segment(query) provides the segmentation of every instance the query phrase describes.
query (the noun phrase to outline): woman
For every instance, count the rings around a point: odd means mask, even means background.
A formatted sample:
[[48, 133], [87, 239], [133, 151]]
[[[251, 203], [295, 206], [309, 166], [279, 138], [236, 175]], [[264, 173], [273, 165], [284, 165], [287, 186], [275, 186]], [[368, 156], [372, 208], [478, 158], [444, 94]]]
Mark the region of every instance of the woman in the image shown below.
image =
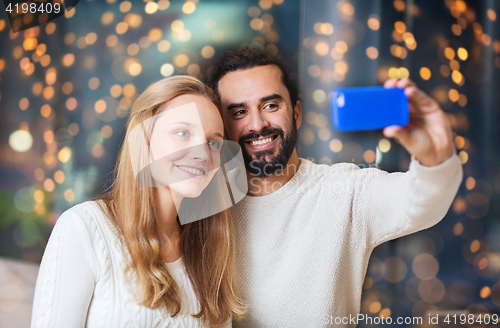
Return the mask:
[[215, 93], [198, 80], [187, 76], [176, 76], [161, 80], [149, 86], [134, 102], [127, 125], [125, 140], [119, 155], [114, 183], [109, 192], [95, 201], [80, 204], [63, 213], [55, 226], [49, 241], [41, 264], [35, 292], [32, 327], [194, 327], [217, 326], [231, 327], [231, 320], [243, 315], [245, 310], [235, 285], [233, 262], [234, 257], [232, 224], [228, 211], [223, 211], [208, 218], [181, 225], [177, 216], [184, 199], [196, 197], [210, 184], [219, 182], [211, 181], [221, 160], [218, 151], [224, 135], [223, 125]]

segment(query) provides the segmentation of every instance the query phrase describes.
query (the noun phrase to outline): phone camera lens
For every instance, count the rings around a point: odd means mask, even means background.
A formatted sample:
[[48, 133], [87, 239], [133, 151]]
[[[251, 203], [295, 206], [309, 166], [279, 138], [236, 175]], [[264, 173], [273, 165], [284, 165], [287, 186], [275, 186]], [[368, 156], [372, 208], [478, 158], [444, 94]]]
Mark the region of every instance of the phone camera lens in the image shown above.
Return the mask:
[[341, 94], [338, 94], [336, 101], [337, 105], [338, 108], [342, 108], [345, 104], [345, 97], [343, 93], [339, 93]]

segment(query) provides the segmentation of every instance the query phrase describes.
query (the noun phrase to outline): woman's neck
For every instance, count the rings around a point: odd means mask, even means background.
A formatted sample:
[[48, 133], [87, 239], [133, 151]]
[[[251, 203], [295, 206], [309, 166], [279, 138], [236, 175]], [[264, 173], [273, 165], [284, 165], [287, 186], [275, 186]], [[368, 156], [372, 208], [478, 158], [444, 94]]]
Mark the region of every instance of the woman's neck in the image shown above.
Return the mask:
[[169, 238], [172, 249], [169, 249], [167, 244], [162, 251], [166, 262], [173, 262], [180, 258], [181, 254], [180, 245], [180, 231], [181, 233], [180, 225], [177, 219], [177, 211], [176, 202], [180, 203], [183, 200], [175, 200], [175, 203], [171, 191], [167, 188], [154, 188], [155, 209], [157, 221], [161, 231]]

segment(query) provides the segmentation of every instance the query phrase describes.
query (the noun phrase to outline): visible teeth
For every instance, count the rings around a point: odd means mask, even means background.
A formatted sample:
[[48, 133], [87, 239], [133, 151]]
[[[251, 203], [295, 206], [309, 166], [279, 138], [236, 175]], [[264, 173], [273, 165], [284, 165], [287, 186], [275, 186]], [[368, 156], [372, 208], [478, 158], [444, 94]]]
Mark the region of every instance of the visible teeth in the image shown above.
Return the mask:
[[197, 169], [192, 168], [188, 167], [179, 167], [179, 168], [192, 174], [199, 175], [205, 175], [205, 173], [204, 172]]
[[252, 140], [251, 145], [261, 145], [266, 144], [272, 141], [272, 138], [267, 138], [265, 139], [253, 141]]

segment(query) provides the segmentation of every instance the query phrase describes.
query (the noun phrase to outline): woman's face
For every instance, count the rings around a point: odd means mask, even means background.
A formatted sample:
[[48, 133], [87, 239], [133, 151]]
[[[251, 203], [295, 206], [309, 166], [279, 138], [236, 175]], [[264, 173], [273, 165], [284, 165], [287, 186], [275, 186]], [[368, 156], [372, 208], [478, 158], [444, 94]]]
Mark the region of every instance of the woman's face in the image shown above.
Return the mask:
[[216, 106], [207, 98], [201, 95], [186, 94], [175, 98], [171, 101], [161, 106], [154, 124], [150, 140], [150, 152], [151, 162], [155, 162], [162, 166], [157, 170], [152, 170], [153, 178], [157, 184], [170, 189], [174, 197], [179, 198], [187, 197], [191, 198], [199, 196], [211, 180], [220, 165], [220, 152], [222, 145], [224, 132], [222, 119]]

